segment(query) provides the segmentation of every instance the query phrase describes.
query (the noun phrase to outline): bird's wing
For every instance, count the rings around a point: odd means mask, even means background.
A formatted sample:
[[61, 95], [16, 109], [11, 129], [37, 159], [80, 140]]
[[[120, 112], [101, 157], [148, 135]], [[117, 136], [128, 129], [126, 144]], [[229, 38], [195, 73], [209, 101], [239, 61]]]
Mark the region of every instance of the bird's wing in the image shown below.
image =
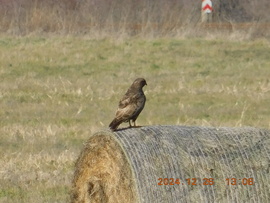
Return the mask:
[[138, 98], [138, 95], [136, 94], [134, 95], [126, 95], [119, 101], [119, 105], [118, 108], [120, 109], [124, 108], [129, 105], [134, 103], [135, 104]]
[[131, 103], [131, 97], [124, 96], [119, 102], [118, 108], [121, 109], [125, 108], [125, 107]]
[[127, 105], [123, 108], [118, 108], [118, 110], [116, 112], [116, 118], [120, 120], [124, 120], [123, 121], [127, 120], [133, 115], [136, 110], [136, 104], [132, 103]]
[[136, 110], [137, 106], [136, 102], [137, 98], [137, 95], [126, 95], [120, 100], [118, 108], [116, 112], [116, 118], [123, 120], [127, 120], [128, 119], [133, 115]]

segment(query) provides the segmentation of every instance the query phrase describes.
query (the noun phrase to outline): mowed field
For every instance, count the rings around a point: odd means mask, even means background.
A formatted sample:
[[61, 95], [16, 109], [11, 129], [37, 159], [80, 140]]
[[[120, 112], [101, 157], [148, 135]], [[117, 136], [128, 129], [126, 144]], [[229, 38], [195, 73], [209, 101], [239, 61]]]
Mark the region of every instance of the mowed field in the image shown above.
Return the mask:
[[[137, 120], [137, 125], [172, 125], [227, 126], [234, 127], [251, 126], [263, 128], [270, 128], [270, 42], [266, 40], [257, 40], [253, 41], [222, 39], [144, 39], [137, 38], [121, 39], [93, 39], [85, 37], [1, 37], [0, 42], [0, 190], [0, 202], [6, 203], [39, 202], [67, 202], [74, 168], [74, 163], [84, 143], [92, 133], [106, 128], [113, 118], [119, 100], [136, 77], [144, 77], [149, 85], [144, 88], [147, 99], [145, 108]], [[126, 127], [127, 123], [120, 126]]]

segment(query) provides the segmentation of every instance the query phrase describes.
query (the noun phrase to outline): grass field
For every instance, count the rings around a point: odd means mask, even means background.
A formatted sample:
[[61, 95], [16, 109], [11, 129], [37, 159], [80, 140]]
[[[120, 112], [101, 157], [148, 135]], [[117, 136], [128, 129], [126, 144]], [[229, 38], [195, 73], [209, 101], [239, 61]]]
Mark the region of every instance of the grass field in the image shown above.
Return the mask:
[[108, 39], [92, 39], [85, 37], [23, 37], [17, 38], [1, 37], [0, 42], [0, 161], [0, 202], [6, 203], [39, 202], [67, 202], [69, 198], [68, 194], [73, 172], [74, 162], [88, 137], [94, 132], [106, 128], [113, 117], [119, 100], [136, 77], [144, 77], [149, 85], [145, 87], [147, 102], [144, 110], [137, 121], [137, 125], [188, 125], [211, 126], [251, 126], [265, 128], [270, 128], [270, 110], [269, 106], [270, 96], [270, 44], [268, 40], [245, 41], [218, 39], [144, 39], [134, 38], [118, 40]]

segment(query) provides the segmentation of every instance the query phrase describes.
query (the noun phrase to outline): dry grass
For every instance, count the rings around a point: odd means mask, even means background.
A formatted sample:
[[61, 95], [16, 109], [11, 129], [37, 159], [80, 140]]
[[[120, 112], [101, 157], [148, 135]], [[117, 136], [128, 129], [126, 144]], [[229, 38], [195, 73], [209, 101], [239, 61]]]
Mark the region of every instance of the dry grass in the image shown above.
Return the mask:
[[100, 133], [100, 135], [89, 138], [76, 163], [74, 176], [72, 184], [71, 201], [73, 203], [97, 203], [102, 202], [111, 203], [122, 202], [123, 200], [127, 203], [138, 203], [132, 170], [126, 156], [121, 149], [119, 144], [112, 137], [106, 136], [106, 133]]
[[148, 85], [145, 90], [147, 100], [146, 107], [138, 119], [138, 125], [167, 124], [199, 125], [206, 126], [252, 126], [266, 128], [270, 127], [269, 115], [270, 85], [269, 77], [270, 73], [270, 46], [268, 41], [264, 40], [255, 41], [211, 39], [210, 34], [208, 39], [151, 39], [147, 40], [137, 38], [121, 39], [99, 39], [71, 37], [28, 37], [16, 38], [2, 37], [0, 41], [0, 84], [1, 88], [0, 97], [0, 151], [2, 155], [0, 161], [0, 202], [66, 202], [69, 197], [68, 193], [73, 172], [74, 162], [85, 141], [91, 133], [107, 126], [113, 117], [119, 99], [133, 80], [137, 77], [142, 76], [146, 78]]
[[[0, 0], [0, 33], [18, 36], [33, 35], [53, 33], [68, 35], [113, 36], [150, 36], [154, 37], [189, 36], [204, 36], [205, 33], [200, 29], [201, 1], [177, 0], [157, 0], [153, 1], [131, 0], [116, 0], [112, 1], [108, 0], [49, 0], [45, 1], [41, 0]], [[262, 0], [259, 2], [229, 0], [225, 2], [221, 0], [216, 0], [213, 4], [213, 21], [216, 23], [227, 23], [236, 24], [234, 27], [238, 33], [238, 28], [237, 23], [248, 23], [253, 25], [247, 31], [240, 33], [251, 38], [270, 37], [269, 24], [270, 21], [268, 7], [268, 0]], [[267, 29], [256, 29], [258, 24], [264, 24], [268, 24]], [[235, 32], [235, 30], [229, 30], [229, 34]], [[218, 33], [223, 33], [223, 30], [219, 30]]]

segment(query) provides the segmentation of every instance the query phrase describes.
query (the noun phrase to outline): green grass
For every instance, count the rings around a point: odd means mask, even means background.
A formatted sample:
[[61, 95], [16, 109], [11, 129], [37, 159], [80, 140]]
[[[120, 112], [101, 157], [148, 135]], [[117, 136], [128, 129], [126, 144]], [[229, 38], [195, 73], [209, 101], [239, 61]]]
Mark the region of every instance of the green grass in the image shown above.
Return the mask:
[[68, 193], [73, 172], [74, 162], [83, 146], [83, 142], [94, 132], [107, 127], [114, 115], [119, 100], [136, 77], [145, 77], [148, 84], [145, 88], [147, 103], [137, 122], [140, 125], [185, 125], [220, 126], [252, 126], [264, 128], [270, 128], [270, 110], [269, 106], [270, 96], [270, 45], [268, 41], [261, 40], [255, 41], [246, 41], [190, 39], [150, 39], [146, 40], [134, 38], [121, 40], [103, 39], [98, 40], [86, 38], [66, 37], [30, 37], [14, 38], [2, 37], [0, 41], [0, 148], [1, 159], [0, 182], [0, 202], [66, 202], [69, 197]]

